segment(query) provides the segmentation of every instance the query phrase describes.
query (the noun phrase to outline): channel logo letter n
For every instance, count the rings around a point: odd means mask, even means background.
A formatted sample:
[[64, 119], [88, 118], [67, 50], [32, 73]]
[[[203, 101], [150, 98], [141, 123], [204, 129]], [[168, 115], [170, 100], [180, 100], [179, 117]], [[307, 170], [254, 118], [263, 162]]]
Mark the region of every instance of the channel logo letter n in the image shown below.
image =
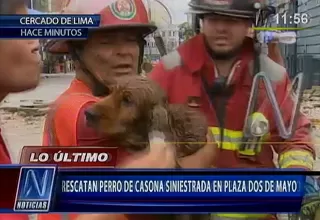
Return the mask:
[[18, 187], [15, 204], [14, 211], [32, 212], [48, 212], [50, 207], [50, 202], [53, 188], [56, 169], [55, 167], [22, 167], [20, 171], [20, 175]]

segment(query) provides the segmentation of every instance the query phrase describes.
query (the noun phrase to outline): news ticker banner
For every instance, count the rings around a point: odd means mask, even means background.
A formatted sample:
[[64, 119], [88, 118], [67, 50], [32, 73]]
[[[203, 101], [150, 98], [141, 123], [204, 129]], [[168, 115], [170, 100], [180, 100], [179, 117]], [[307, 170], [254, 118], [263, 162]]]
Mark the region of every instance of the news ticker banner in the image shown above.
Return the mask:
[[[260, 170], [256, 169], [246, 170], [219, 170], [215, 169], [201, 170], [120, 170], [114, 168], [119, 155], [117, 148], [95, 147], [47, 147], [31, 146], [23, 148], [21, 158], [21, 166], [2, 166], [0, 170], [0, 176], [5, 177], [6, 181], [0, 181], [0, 212], [26, 212], [31, 213], [54, 212], [81, 212], [156, 213], [183, 212], [192, 213], [215, 212], [299, 212], [306, 191], [311, 193], [317, 187], [311, 186], [305, 172], [290, 170]], [[320, 173], [307, 172], [308, 175]]]
[[83, 39], [87, 38], [90, 29], [99, 27], [100, 23], [100, 15], [87, 15], [85, 14], [81, 15], [77, 15], [46, 14], [42, 15], [0, 15], [0, 38], [19, 39], [25, 38], [29, 39], [33, 38], [38, 39], [42, 38], [49, 39], [63, 38], [64, 39]]
[[285, 212], [299, 212], [304, 194], [305, 176], [300, 173], [291, 172], [259, 171], [250, 171], [251, 173], [226, 170], [127, 170], [93, 168], [89, 169], [59, 169], [54, 166], [2, 166], [0, 170], [0, 176], [7, 178], [0, 185], [0, 212], [29, 212], [33, 213], [52, 212], [79, 212], [146, 213], [153, 212], [157, 213], [182, 212], [194, 213], [199, 212], [262, 212], [266, 213]]

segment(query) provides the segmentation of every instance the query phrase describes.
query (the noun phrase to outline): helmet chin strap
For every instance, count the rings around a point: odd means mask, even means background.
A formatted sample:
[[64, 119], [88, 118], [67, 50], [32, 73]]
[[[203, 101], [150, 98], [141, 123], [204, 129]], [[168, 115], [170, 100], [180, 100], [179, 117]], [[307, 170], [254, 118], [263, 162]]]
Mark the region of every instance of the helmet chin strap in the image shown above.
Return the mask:
[[140, 39], [142, 40], [139, 40], [139, 54], [138, 69], [138, 74], [141, 74], [142, 72], [142, 65], [144, 57], [144, 46], [146, 45], [146, 41], [144, 39]]
[[73, 57], [74, 59], [78, 61], [82, 70], [90, 79], [93, 84], [92, 92], [94, 96], [100, 97], [103, 96], [107, 96], [109, 93], [110, 92], [108, 88], [100, 81], [99, 81], [93, 73], [94, 72], [90, 71], [86, 64], [84, 62], [79, 54], [79, 50], [77, 50], [74, 46], [70, 45], [69, 48], [70, 53]]

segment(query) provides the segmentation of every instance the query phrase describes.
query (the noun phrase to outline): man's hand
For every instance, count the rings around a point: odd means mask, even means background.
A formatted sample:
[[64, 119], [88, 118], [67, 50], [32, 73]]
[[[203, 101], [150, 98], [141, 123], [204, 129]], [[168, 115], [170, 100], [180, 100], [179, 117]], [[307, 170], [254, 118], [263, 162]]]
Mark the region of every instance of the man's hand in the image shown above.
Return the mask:
[[152, 132], [149, 136], [150, 144], [148, 152], [141, 153], [136, 155], [129, 158], [123, 163], [118, 166], [120, 168], [148, 168], [176, 168], [176, 156], [175, 147], [170, 144], [165, 143], [164, 133], [160, 132]]

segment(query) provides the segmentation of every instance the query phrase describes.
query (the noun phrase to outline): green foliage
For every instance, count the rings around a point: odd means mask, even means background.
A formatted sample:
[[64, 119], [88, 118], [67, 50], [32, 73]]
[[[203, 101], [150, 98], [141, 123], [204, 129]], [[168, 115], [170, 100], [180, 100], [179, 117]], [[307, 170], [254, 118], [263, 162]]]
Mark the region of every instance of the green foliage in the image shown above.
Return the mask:
[[179, 31], [182, 37], [183, 42], [184, 41], [189, 39], [194, 36], [194, 32], [191, 26], [188, 22], [185, 22], [179, 25]]

